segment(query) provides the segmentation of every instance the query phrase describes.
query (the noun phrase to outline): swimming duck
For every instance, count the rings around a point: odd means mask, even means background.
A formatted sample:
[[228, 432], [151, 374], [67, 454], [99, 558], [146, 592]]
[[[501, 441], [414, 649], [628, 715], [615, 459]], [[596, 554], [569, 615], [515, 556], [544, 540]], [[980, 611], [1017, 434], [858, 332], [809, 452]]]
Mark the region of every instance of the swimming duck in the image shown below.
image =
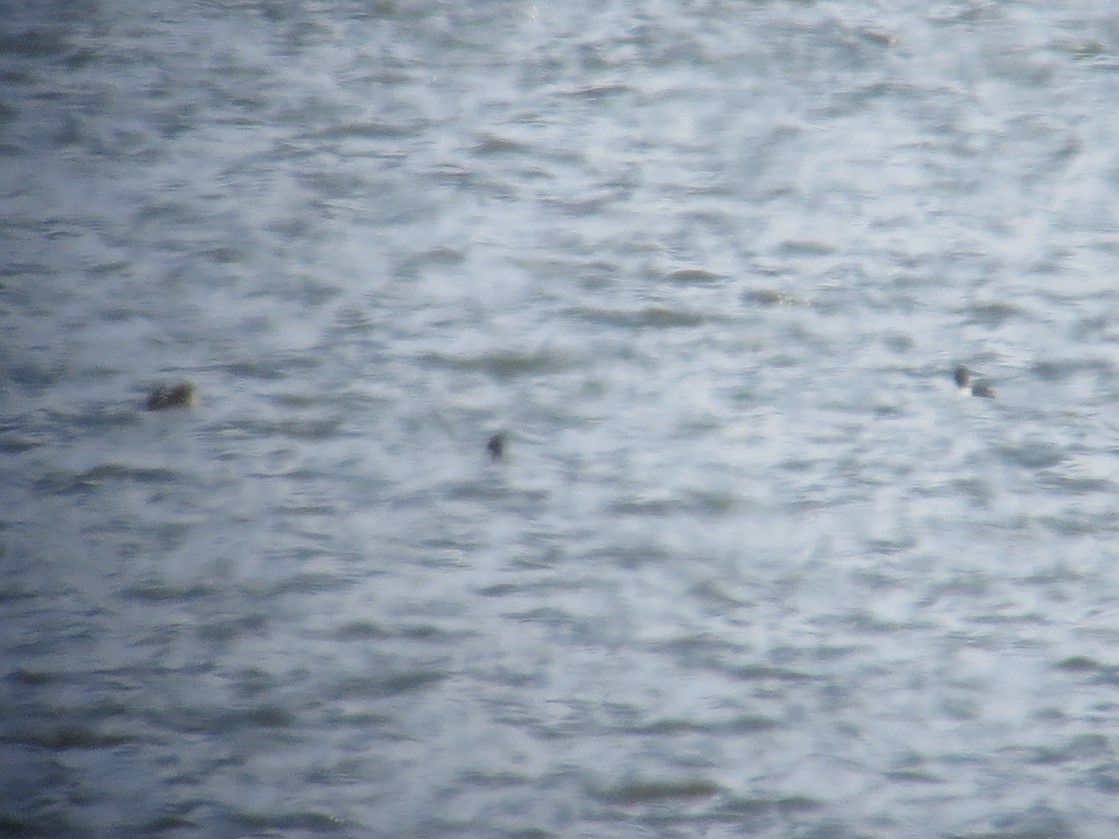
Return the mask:
[[963, 365], [955, 367], [954, 379], [961, 395], [967, 395], [993, 399], [996, 395], [993, 387], [987, 382], [982, 380], [972, 383], [970, 371]]
[[197, 405], [198, 399], [196, 387], [192, 382], [184, 381], [167, 385], [161, 385], [154, 388], [149, 395], [146, 402], [146, 408], [150, 411], [184, 407], [193, 407]]
[[495, 462], [501, 461], [504, 457], [506, 444], [506, 439], [504, 433], [498, 432], [490, 436], [486, 444], [486, 448], [491, 460]]

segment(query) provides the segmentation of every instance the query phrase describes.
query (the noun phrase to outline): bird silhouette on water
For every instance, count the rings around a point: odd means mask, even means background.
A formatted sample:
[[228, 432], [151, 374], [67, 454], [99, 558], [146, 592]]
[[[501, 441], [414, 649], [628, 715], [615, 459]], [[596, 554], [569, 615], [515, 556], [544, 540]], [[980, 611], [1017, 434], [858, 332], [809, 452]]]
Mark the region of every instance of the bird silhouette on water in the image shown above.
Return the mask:
[[172, 408], [185, 408], [197, 405], [198, 399], [196, 386], [191, 382], [185, 381], [172, 384], [158, 386], [151, 391], [146, 401], [146, 409], [150, 411], [161, 410]]
[[504, 459], [506, 448], [506, 436], [502, 433], [498, 432], [490, 436], [487, 442], [486, 447], [487, 451], [492, 462], [498, 462]]
[[955, 368], [954, 376], [955, 382], [961, 394], [991, 399], [995, 398], [994, 388], [987, 382], [982, 380], [971, 382], [971, 373], [967, 367], [960, 365]]

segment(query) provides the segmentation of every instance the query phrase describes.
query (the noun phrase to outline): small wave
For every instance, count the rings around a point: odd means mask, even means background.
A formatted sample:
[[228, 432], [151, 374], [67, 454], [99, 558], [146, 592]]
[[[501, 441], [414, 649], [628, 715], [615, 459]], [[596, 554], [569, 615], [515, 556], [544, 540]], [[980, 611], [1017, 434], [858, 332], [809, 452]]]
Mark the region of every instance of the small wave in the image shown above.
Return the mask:
[[313, 369], [316, 365], [315, 361], [294, 356], [288, 356], [281, 359], [243, 359], [224, 365], [225, 372], [238, 379], [243, 378], [254, 379], [264, 381], [281, 381], [287, 378], [291, 372], [298, 370], [306, 370]]
[[426, 126], [423, 121], [417, 119], [396, 121], [380, 120], [370, 120], [362, 122], [345, 122], [306, 132], [303, 136], [311, 140], [337, 140], [341, 139], [392, 140], [414, 136]]
[[0, 428], [0, 452], [11, 454], [19, 454], [50, 443], [49, 439], [46, 434], [22, 433]]
[[347, 827], [344, 820], [330, 813], [317, 810], [300, 811], [280, 812], [240, 811], [232, 815], [233, 822], [245, 828], [254, 831], [281, 832], [302, 831], [314, 834], [323, 834], [341, 832]]
[[767, 307], [779, 307], [783, 306], [796, 307], [809, 306], [808, 300], [802, 297], [773, 289], [754, 289], [743, 293], [742, 298], [745, 303], [752, 305]]
[[753, 818], [766, 817], [778, 817], [787, 818], [797, 814], [819, 809], [823, 803], [808, 796], [793, 795], [789, 796], [759, 797], [749, 796], [732, 797], [718, 809], [724, 816], [736, 818], [749, 817]]
[[18, 668], [7, 675], [8, 680], [20, 684], [28, 686], [41, 686], [50, 684], [58, 680], [58, 675], [47, 671], [31, 670], [23, 668]]
[[998, 451], [1008, 462], [1032, 469], [1042, 469], [1055, 467], [1066, 459], [1067, 453], [1063, 447], [1043, 441], [1028, 441], [1016, 444], [1007, 444], [999, 447]]
[[24, 837], [78, 835], [78, 831], [66, 822], [60, 821], [57, 815], [53, 816], [54, 821], [49, 824], [5, 813], [0, 815], [0, 836], [11, 837]]
[[393, 696], [422, 690], [441, 683], [450, 675], [446, 671], [424, 670], [412, 670], [381, 675], [357, 676], [342, 680], [336, 684], [332, 692], [334, 698], [361, 698]]
[[627, 84], [619, 83], [606, 83], [583, 86], [567, 91], [565, 95], [573, 98], [595, 100], [610, 98], [633, 92], [633, 88]]
[[287, 418], [273, 421], [263, 420], [247, 424], [247, 429], [263, 437], [279, 437], [294, 440], [311, 441], [328, 440], [337, 436], [344, 423], [340, 418]]
[[267, 590], [267, 597], [277, 597], [293, 593], [315, 593], [344, 590], [350, 587], [352, 582], [349, 578], [330, 572], [306, 572], [292, 575], [281, 580]]
[[199, 627], [198, 631], [199, 637], [212, 642], [227, 643], [247, 635], [261, 635], [267, 627], [268, 620], [264, 614], [252, 614], [225, 619], [211, 621]]
[[173, 731], [202, 734], [222, 734], [254, 729], [283, 729], [295, 727], [299, 720], [290, 710], [274, 705], [263, 705], [233, 709], [210, 707], [176, 707], [149, 715], [156, 724]]
[[456, 636], [430, 624], [416, 624], [393, 629], [371, 621], [350, 621], [330, 634], [335, 640], [346, 641], [352, 640], [361, 641], [376, 639], [398, 639], [424, 641], [444, 641]]
[[779, 245], [779, 252], [788, 257], [802, 257], [825, 256], [833, 254], [837, 249], [832, 245], [824, 242], [806, 240], [786, 240]]
[[970, 320], [974, 322], [992, 327], [1000, 326], [1009, 321], [1025, 317], [1025, 311], [1018, 306], [1004, 301], [985, 301], [973, 304], [967, 308], [967, 313]]
[[675, 283], [683, 285], [702, 285], [716, 282], [725, 279], [724, 275], [697, 268], [690, 268], [686, 269], [678, 269], [672, 272], [668, 275], [668, 279]]
[[28, 58], [47, 57], [63, 55], [74, 49], [64, 29], [52, 27], [30, 28], [18, 33], [7, 33], [0, 37], [0, 53], [7, 55], [18, 55]]
[[634, 329], [651, 328], [693, 327], [701, 325], [706, 321], [702, 315], [677, 309], [662, 307], [649, 307], [636, 311], [611, 310], [579, 306], [568, 310], [569, 316], [589, 322]]
[[1107, 759], [1110, 753], [1109, 739], [1103, 734], [1089, 733], [1066, 738], [1056, 745], [1037, 746], [1029, 750], [1032, 762], [1043, 765], [1058, 765], [1071, 762], [1096, 759]]
[[111, 748], [133, 742], [138, 739], [130, 735], [112, 732], [104, 732], [82, 725], [70, 725], [52, 730], [29, 732], [13, 738], [25, 744], [56, 750], [83, 749], [81, 750]]
[[785, 668], [766, 665], [746, 665], [729, 669], [730, 674], [742, 680], [749, 681], [768, 681], [801, 683], [812, 681], [813, 677], [809, 674]]
[[439, 352], [431, 352], [423, 355], [422, 360], [433, 365], [465, 371], [476, 371], [488, 373], [499, 378], [513, 378], [541, 373], [559, 372], [567, 369], [574, 365], [574, 360], [562, 353], [542, 350], [525, 352], [513, 351], [500, 351], [471, 356], [467, 355], [455, 355]]
[[1101, 358], [1083, 358], [1075, 357], [1071, 358], [1038, 361], [1031, 365], [1030, 370], [1035, 377], [1046, 382], [1061, 382], [1082, 374], [1091, 375], [1100, 381], [1114, 377], [1114, 367], [1108, 360]]
[[623, 806], [651, 804], [682, 799], [693, 799], [708, 798], [721, 792], [718, 784], [704, 778], [684, 778], [676, 779], [641, 781], [632, 781], [598, 791], [598, 797], [604, 802]]
[[1059, 669], [1074, 673], [1080, 673], [1091, 676], [1094, 682], [1111, 686], [1119, 685], [1119, 665], [1104, 663], [1092, 657], [1083, 655], [1074, 655], [1064, 659], [1056, 665]]
[[626, 730], [631, 733], [643, 735], [702, 734], [734, 734], [770, 730], [780, 726], [777, 721], [769, 717], [748, 715], [744, 715], [720, 721], [706, 722], [675, 718], [667, 718]]
[[115, 463], [98, 465], [78, 473], [60, 472], [45, 475], [37, 481], [37, 488], [41, 491], [51, 494], [63, 495], [88, 491], [108, 483], [129, 482], [147, 485], [155, 485], [173, 482], [181, 474], [178, 470], [161, 467], [138, 467]]
[[483, 134], [474, 148], [475, 153], [484, 156], [490, 156], [510, 153], [527, 152], [530, 147], [524, 143], [505, 137], [492, 134]]
[[216, 587], [200, 584], [194, 584], [182, 586], [159, 582], [151, 582], [126, 589], [121, 593], [126, 598], [154, 603], [172, 601], [183, 601], [194, 600], [214, 596], [220, 592]]

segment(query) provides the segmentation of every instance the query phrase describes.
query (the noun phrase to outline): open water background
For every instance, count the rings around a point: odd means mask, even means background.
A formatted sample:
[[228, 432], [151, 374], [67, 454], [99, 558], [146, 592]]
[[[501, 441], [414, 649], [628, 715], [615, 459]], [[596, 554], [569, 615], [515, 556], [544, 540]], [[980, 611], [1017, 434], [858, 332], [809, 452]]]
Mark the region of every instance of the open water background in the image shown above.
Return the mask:
[[[675, 837], [1113, 837], [1119, 834], [1119, 242], [1119, 11], [1112, 2], [443, 2], [410, 0], [139, 3], [128, 0], [5, 2], [0, 22], [0, 834], [16, 836]], [[181, 377], [197, 382], [203, 403], [193, 411], [143, 412], [148, 386]], [[959, 399], [949, 378], [962, 361], [995, 381], [999, 400]], [[489, 463], [484, 442], [497, 429], [510, 435], [506, 461]]]

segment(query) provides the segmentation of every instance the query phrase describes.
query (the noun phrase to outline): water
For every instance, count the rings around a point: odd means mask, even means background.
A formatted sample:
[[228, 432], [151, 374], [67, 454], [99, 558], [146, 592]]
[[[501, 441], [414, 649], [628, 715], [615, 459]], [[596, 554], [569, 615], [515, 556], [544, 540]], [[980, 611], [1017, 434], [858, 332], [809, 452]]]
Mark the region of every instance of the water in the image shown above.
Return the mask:
[[[1116, 83], [1119, 21], [1109, 3], [616, 3], [604, 4], [353, 2], [159, 5], [91, 2], [7, 4], [0, 28], [2, 407], [0, 829], [6, 836], [1111, 837], [1119, 829], [1117, 491]], [[201, 406], [173, 413], [141, 410], [149, 386], [182, 378], [198, 383]], [[965, 362], [996, 382], [998, 400], [957, 399], [950, 375]], [[490, 463], [484, 443], [497, 430], [508, 434], [508, 457]]]

